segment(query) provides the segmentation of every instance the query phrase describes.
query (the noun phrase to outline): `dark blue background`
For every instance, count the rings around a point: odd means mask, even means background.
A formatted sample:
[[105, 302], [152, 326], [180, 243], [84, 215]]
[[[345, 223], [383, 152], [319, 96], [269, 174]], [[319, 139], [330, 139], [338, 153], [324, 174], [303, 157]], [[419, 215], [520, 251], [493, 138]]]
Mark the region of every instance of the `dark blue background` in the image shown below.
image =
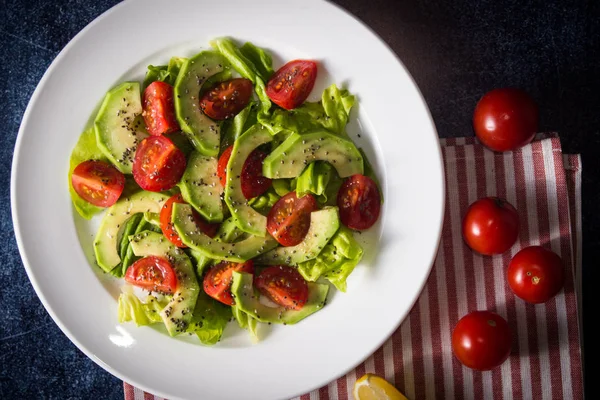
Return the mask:
[[[373, 28], [401, 58], [422, 90], [442, 137], [471, 135], [472, 131], [470, 123], [475, 104], [482, 94], [494, 87], [515, 86], [526, 89], [538, 102], [541, 112], [541, 130], [559, 131], [565, 152], [582, 153], [584, 166], [583, 183], [584, 327], [588, 353], [598, 329], [592, 330], [592, 271], [599, 256], [598, 211], [600, 140], [600, 64], [591, 57], [600, 55], [600, 7], [597, 1], [562, 2], [549, 0], [533, 6], [521, 0], [449, 1], [413, 0], [391, 1], [338, 0], [340, 4]], [[12, 152], [21, 117], [32, 93], [47, 67], [69, 40], [97, 16], [117, 2], [113, 0], [36, 0], [20, 1], [0, 0], [0, 88], [2, 103], [0, 110], [0, 247], [0, 398], [80, 398], [119, 399], [123, 397], [121, 382], [100, 368], [78, 350], [62, 333], [43, 308], [27, 278], [16, 247], [10, 213], [9, 187]], [[600, 392], [596, 385], [590, 384], [591, 374], [588, 366], [586, 376], [586, 395], [588, 399], [598, 398]]]

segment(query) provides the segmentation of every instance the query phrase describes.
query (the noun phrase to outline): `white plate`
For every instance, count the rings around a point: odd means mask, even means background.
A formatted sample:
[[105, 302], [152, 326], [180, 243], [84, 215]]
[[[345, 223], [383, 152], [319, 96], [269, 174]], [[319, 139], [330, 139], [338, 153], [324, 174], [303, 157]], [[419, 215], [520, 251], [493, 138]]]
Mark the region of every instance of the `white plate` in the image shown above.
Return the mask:
[[[58, 56], [39, 83], [24, 115], [14, 153], [11, 188], [13, 220], [19, 249], [30, 279], [45, 307], [64, 333], [88, 356], [112, 374], [139, 387], [165, 397], [220, 399], [245, 398], [270, 399], [287, 398], [315, 389], [346, 373], [378, 348], [406, 316], [421, 291], [435, 256], [442, 223], [444, 196], [442, 163], [436, 131], [426, 106], [413, 80], [388, 47], [365, 26], [334, 5], [322, 1], [283, 2], [275, 0], [217, 2], [190, 0], [168, 3], [158, 0], [135, 0], [122, 3], [102, 15], [75, 37]], [[336, 293], [323, 310], [299, 324], [268, 329], [261, 343], [252, 346], [245, 332], [228, 329], [222, 342], [209, 349], [190, 339], [175, 340], [158, 330], [118, 324], [116, 310], [117, 285], [90, 265], [92, 227], [73, 212], [68, 193], [67, 176], [69, 153], [107, 90], [124, 79], [142, 79], [146, 65], [166, 63], [171, 55], [191, 55], [208, 46], [209, 39], [226, 35], [271, 49], [276, 67], [293, 58], [320, 59], [319, 79], [312, 96], [315, 100], [328, 83], [344, 84], [359, 97], [348, 131], [359, 145], [365, 148], [381, 180], [385, 199], [381, 220], [366, 237], [366, 255], [349, 280], [347, 293]]]

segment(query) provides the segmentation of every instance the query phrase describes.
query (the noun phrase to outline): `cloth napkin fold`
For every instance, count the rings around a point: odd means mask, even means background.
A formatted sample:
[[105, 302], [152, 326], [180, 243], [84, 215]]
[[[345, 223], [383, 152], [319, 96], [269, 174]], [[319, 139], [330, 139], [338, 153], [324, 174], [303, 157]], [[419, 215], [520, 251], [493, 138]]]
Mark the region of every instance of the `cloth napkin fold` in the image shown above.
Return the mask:
[[[385, 377], [410, 399], [583, 399], [581, 346], [578, 323], [577, 296], [580, 292], [581, 240], [581, 160], [579, 155], [563, 155], [559, 138], [556, 134], [539, 135], [534, 142], [514, 152], [495, 153], [488, 150], [471, 138], [442, 139], [447, 194], [443, 231], [436, 261], [424, 289], [409, 315], [392, 336], [374, 354], [348, 374], [313, 392], [300, 396], [299, 400], [352, 399], [352, 389], [356, 379], [369, 372]], [[470, 311], [485, 309], [495, 311], [507, 319], [513, 332], [512, 354], [502, 366], [491, 371], [480, 372], [465, 368], [451, 353], [451, 332], [458, 320]], [[520, 236], [516, 245], [504, 255], [487, 257], [475, 254], [464, 244], [461, 234], [461, 219], [470, 203], [484, 196], [502, 196], [518, 209], [521, 223]], [[515, 297], [507, 283], [505, 271], [510, 260], [520, 249], [530, 245], [540, 245], [549, 248], [561, 256], [567, 273], [564, 290], [545, 304], [531, 305]], [[125, 399], [160, 399], [124, 382]]]

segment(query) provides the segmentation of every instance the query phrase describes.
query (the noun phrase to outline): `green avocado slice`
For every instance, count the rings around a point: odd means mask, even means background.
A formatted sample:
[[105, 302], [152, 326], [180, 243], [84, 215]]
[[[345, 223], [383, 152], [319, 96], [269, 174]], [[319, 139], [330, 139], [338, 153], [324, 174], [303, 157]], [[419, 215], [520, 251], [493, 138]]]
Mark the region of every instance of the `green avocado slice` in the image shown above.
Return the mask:
[[291, 178], [298, 177], [309, 163], [319, 160], [331, 163], [342, 178], [357, 174], [364, 174], [363, 157], [352, 141], [324, 131], [315, 131], [301, 135], [296, 133], [291, 135], [272, 152], [263, 162], [263, 175], [270, 179]]
[[185, 201], [190, 204], [210, 223], [215, 223], [223, 221], [223, 206], [221, 196], [223, 193], [223, 187], [216, 173], [217, 167], [217, 158], [204, 156], [196, 151], [194, 151], [189, 158], [186, 169], [179, 184], [182, 196]]
[[174, 203], [173, 206], [172, 220], [174, 228], [185, 245], [204, 254], [209, 257], [236, 262], [244, 262], [276, 247], [279, 243], [269, 235], [262, 237], [251, 235], [247, 238], [234, 243], [227, 243], [211, 238], [200, 231], [195, 222], [190, 205]]
[[258, 257], [255, 261], [260, 264], [273, 265], [277, 265], [281, 264], [288, 265], [296, 265], [302, 262], [316, 258], [321, 251], [337, 231], [339, 227], [338, 207], [331, 207], [320, 210], [311, 213], [311, 220], [309, 229], [303, 241], [296, 246], [282, 247], [278, 247]]
[[265, 305], [260, 302], [259, 295], [255, 294], [253, 286], [253, 275], [241, 272], [233, 272], [233, 278], [231, 290], [232, 294], [235, 299], [237, 307], [259, 321], [264, 322], [271, 323], [294, 324], [325, 307], [329, 286], [330, 285], [308, 282], [308, 299], [304, 306], [299, 310], [292, 310], [281, 307], [270, 307]]
[[195, 56], [185, 61], [180, 70], [174, 86], [174, 103], [176, 116], [182, 130], [198, 151], [207, 156], [218, 156], [220, 140], [220, 125], [204, 114], [200, 108], [200, 91], [208, 78], [229, 68], [229, 64], [223, 56], [214, 51], [207, 50], [201, 52]]
[[173, 336], [185, 332], [190, 322], [200, 290], [190, 259], [183, 251], [174, 245], [161, 234], [151, 231], [144, 231], [129, 237], [131, 247], [135, 255], [140, 257], [155, 256], [167, 259], [174, 268], [177, 278], [177, 288], [172, 298], [160, 314], [170, 335]]
[[226, 170], [227, 180], [225, 188], [225, 201], [239, 229], [245, 232], [255, 235], [264, 237], [266, 233], [267, 218], [250, 206], [242, 191], [241, 182], [242, 170], [245, 162], [254, 149], [263, 144], [271, 141], [272, 137], [268, 131], [263, 126], [256, 124], [239, 137], [235, 142], [232, 151]]

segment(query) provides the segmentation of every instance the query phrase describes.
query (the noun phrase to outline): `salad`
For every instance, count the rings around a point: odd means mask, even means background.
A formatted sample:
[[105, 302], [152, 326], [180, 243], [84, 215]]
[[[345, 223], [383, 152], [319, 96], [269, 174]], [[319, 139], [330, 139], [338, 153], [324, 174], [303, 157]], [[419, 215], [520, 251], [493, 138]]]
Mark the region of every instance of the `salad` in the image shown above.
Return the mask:
[[107, 92], [92, 126], [82, 133], [71, 155], [69, 174], [70, 193], [75, 210], [86, 220], [104, 211], [93, 245], [97, 265], [107, 273], [125, 281], [118, 302], [118, 321], [140, 325], [163, 324], [170, 335], [195, 334], [204, 345], [218, 343], [225, 327], [233, 318], [257, 340], [259, 323], [294, 324], [323, 308], [331, 286], [346, 292], [346, 280], [364, 254], [352, 232], [368, 229], [378, 220], [382, 201], [378, 182], [364, 153], [352, 142], [345, 130], [356, 97], [334, 84], [325, 89], [319, 102], [306, 102], [318, 73], [318, 64], [310, 60], [292, 60], [274, 72], [270, 53], [250, 43], [238, 44], [227, 37], [212, 40], [211, 47], [190, 58], [172, 57], [167, 66], [149, 66], [143, 82], [126, 81]]

